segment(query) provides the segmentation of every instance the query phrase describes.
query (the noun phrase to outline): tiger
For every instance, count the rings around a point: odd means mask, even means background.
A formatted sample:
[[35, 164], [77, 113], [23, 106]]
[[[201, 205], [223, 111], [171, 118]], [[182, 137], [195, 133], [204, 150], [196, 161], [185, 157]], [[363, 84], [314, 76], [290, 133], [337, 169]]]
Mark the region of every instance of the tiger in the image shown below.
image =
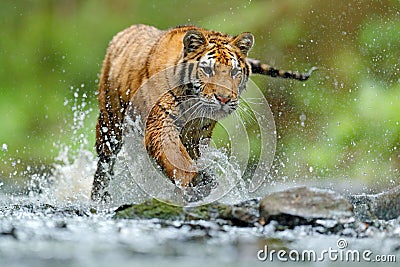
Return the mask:
[[116, 158], [123, 145], [123, 135], [126, 124], [127, 110], [133, 108], [143, 121], [144, 133], [143, 143], [149, 155], [156, 163], [167, 177], [175, 184], [187, 201], [196, 201], [205, 197], [218, 183], [211, 175], [197, 169], [195, 162], [200, 157], [199, 144], [204, 140], [210, 140], [217, 121], [229, 115], [237, 109], [241, 93], [245, 90], [249, 75], [256, 74], [293, 79], [304, 81], [310, 77], [309, 73], [301, 73], [276, 69], [255, 59], [246, 57], [254, 44], [254, 36], [248, 31], [235, 36], [191, 25], [187, 26], [179, 26], [165, 30], [161, 30], [155, 27], [141, 24], [131, 26], [115, 35], [108, 46], [100, 75], [98, 88], [99, 114], [96, 126], [96, 135], [97, 169], [94, 176], [91, 194], [92, 201], [105, 201], [110, 198], [107, 188], [114, 174], [114, 166]]

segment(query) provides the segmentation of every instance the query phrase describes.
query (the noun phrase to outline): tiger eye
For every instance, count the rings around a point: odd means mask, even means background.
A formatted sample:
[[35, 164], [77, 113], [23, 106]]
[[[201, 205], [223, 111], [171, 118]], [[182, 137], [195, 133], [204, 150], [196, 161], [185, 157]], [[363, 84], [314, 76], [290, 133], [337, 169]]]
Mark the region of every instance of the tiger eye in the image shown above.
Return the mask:
[[233, 68], [231, 71], [231, 76], [234, 77], [239, 73], [240, 73], [240, 69], [236, 68]]
[[213, 73], [213, 71], [211, 67], [209, 66], [205, 66], [203, 67], [202, 68], [203, 72], [208, 76], [211, 76]]

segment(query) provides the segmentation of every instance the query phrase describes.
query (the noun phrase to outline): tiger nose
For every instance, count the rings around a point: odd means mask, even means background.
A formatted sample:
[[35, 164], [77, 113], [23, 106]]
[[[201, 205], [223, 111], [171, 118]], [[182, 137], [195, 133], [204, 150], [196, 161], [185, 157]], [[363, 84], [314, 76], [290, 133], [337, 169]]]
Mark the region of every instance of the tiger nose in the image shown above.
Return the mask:
[[230, 96], [227, 96], [219, 94], [214, 94], [215, 98], [220, 102], [223, 104], [225, 104], [231, 100]]

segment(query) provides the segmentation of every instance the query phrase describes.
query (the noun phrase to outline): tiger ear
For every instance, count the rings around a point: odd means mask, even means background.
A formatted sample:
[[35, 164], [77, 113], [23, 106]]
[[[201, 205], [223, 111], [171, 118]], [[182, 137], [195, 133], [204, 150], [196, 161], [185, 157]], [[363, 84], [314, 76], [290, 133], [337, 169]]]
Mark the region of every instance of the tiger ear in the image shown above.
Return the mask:
[[251, 33], [245, 32], [246, 33], [242, 33], [234, 38], [232, 42], [235, 46], [239, 48], [244, 55], [247, 55], [249, 51], [252, 47], [254, 43], [254, 37]]
[[190, 53], [196, 50], [200, 47], [206, 43], [206, 39], [204, 35], [200, 31], [196, 30], [188, 30], [183, 38], [184, 50], [184, 54], [185, 56]]

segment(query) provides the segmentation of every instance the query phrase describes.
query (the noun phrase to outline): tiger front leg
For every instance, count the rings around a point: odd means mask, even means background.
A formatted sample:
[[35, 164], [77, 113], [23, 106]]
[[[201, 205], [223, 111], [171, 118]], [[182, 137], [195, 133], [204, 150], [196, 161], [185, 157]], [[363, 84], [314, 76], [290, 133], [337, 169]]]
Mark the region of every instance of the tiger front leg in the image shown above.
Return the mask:
[[180, 139], [179, 134], [179, 130], [172, 118], [157, 105], [156, 105], [150, 113], [147, 119], [145, 133], [145, 145], [148, 152], [156, 161], [170, 180], [180, 187], [185, 188], [189, 186], [194, 178], [197, 174], [197, 170], [193, 161]]
[[191, 202], [200, 200], [209, 195], [212, 189], [216, 187], [217, 183], [213, 176], [197, 168], [195, 163], [181, 140], [179, 127], [175, 124], [174, 117], [163, 110], [160, 106], [156, 105], [151, 111], [146, 123], [145, 143], [147, 151], [156, 161], [171, 181], [177, 186], [176, 191], [178, 191], [186, 201]]

